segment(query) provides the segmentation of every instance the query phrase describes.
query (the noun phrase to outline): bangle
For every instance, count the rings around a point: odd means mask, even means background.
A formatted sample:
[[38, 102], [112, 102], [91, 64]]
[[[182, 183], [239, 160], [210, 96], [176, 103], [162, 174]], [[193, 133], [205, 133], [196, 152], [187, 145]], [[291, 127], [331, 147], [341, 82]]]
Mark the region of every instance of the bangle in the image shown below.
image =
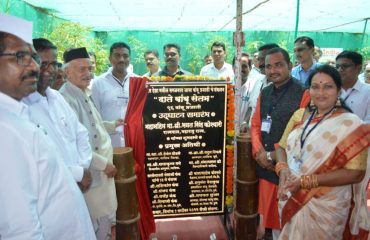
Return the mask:
[[318, 185], [318, 180], [317, 175], [302, 175], [300, 179], [300, 184], [302, 189], [309, 189], [316, 188], [320, 185]]
[[279, 176], [281, 170], [288, 168], [289, 168], [288, 164], [285, 162], [278, 162], [275, 167], [275, 173]]

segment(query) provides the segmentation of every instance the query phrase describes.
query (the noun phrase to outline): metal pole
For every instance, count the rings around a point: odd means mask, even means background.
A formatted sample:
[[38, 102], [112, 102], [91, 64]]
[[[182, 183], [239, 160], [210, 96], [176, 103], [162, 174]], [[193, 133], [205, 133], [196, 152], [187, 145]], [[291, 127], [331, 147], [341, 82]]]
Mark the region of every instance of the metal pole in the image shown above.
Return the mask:
[[242, 20], [243, 0], [237, 0], [237, 6], [236, 13], [237, 11], [236, 20], [236, 31], [235, 35], [236, 37], [235, 41], [236, 53], [237, 61], [235, 61], [235, 114], [234, 112], [235, 120], [235, 135], [239, 135], [240, 131], [240, 117], [241, 95], [240, 91], [241, 87], [241, 69], [240, 60], [241, 56], [242, 34]]
[[297, 0], [296, 15], [296, 21], [295, 28], [294, 39], [296, 39], [298, 34], [299, 23], [300, 13], [300, 0]]

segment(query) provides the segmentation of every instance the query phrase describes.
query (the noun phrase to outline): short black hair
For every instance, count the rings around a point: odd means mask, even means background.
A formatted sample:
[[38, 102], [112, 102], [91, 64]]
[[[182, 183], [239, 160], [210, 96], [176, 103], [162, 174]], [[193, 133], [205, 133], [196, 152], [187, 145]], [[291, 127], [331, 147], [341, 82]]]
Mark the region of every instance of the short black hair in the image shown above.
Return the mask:
[[131, 55], [131, 50], [129, 45], [123, 42], [116, 42], [112, 44], [110, 48], [110, 56], [111, 56], [115, 48], [116, 49], [121, 48], [125, 48], [129, 50], [129, 55]]
[[36, 38], [31, 41], [33, 41], [33, 45], [36, 51], [39, 52], [46, 50], [47, 50], [51, 49], [56, 50], [57, 48], [52, 42], [47, 39], [43, 38]]
[[361, 65], [362, 65], [363, 61], [363, 59], [362, 55], [354, 51], [348, 51], [346, 50], [337, 55], [336, 60], [336, 61], [340, 58], [346, 58], [351, 59], [356, 66]]
[[300, 36], [302, 37], [298, 37], [294, 42], [294, 43], [301, 42], [299, 43], [305, 42], [306, 45], [310, 48], [314, 48], [315, 46], [313, 39], [307, 36]]
[[208, 58], [212, 56], [210, 54], [206, 54], [203, 58], [204, 61], [207, 57]]
[[[251, 67], [252, 65], [252, 64], [249, 53], [245, 52], [242, 52], [241, 55], [241, 57], [246, 56], [244, 57], [248, 57], [248, 66]], [[232, 61], [232, 65], [234, 66], [236, 61], [237, 56], [235, 55]]]
[[311, 86], [312, 82], [312, 78], [318, 73], [324, 73], [328, 75], [333, 79], [338, 90], [340, 90], [342, 86], [341, 76], [340, 75], [338, 71], [333, 67], [327, 64], [325, 64], [319, 66], [311, 72], [307, 80], [308, 86]]
[[146, 51], [145, 50], [144, 57], [149, 54], [153, 54], [158, 58], [159, 58], [159, 54], [157, 50], [155, 49], [151, 49]]
[[259, 47], [258, 50], [258, 51], [262, 51], [267, 50], [274, 48], [279, 48], [279, 45], [275, 43], [267, 43], [269, 44], [265, 44]]
[[289, 53], [284, 49], [279, 47], [276, 47], [271, 49], [266, 52], [266, 58], [269, 55], [277, 53], [282, 53], [283, 56], [285, 61], [289, 64], [291, 62], [290, 59]]
[[211, 47], [211, 52], [212, 50], [212, 48], [215, 47], [222, 47], [224, 51], [226, 51], [226, 47], [224, 43], [222, 42], [217, 41], [213, 42], [213, 43]]
[[181, 55], [181, 49], [179, 45], [175, 43], [169, 43], [163, 46], [163, 52], [164, 52], [166, 48], [176, 48], [178, 52], [179, 55]]

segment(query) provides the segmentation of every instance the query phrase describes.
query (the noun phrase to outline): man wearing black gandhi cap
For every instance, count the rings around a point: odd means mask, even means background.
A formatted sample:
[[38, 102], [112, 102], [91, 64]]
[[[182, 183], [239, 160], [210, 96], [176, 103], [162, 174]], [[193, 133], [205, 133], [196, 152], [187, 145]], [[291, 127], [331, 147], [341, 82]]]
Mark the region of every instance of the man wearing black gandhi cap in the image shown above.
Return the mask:
[[60, 90], [61, 93], [76, 113], [80, 121], [88, 130], [90, 143], [93, 153], [90, 169], [92, 174], [92, 183], [90, 189], [84, 194], [90, 213], [96, 233], [97, 239], [110, 239], [112, 225], [115, 221], [115, 213], [117, 208], [117, 204], [114, 181], [113, 178], [117, 171], [113, 163], [113, 151], [111, 141], [108, 133], [114, 133], [116, 127], [123, 124], [122, 118], [112, 122], [103, 122], [91, 98], [91, 93], [88, 87], [92, 78], [92, 66], [86, 48], [76, 48], [68, 50], [64, 53], [64, 59], [65, 63], [64, 67], [67, 79], [67, 81]]

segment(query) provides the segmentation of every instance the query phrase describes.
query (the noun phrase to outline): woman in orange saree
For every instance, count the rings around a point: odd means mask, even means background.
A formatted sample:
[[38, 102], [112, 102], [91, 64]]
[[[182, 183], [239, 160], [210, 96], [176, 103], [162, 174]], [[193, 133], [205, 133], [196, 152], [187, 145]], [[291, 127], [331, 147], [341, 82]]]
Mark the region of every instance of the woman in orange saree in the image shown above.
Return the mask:
[[[360, 189], [353, 186], [361, 182], [365, 174], [367, 149], [370, 144], [370, 125], [366, 125], [355, 115], [338, 101], [339, 92], [341, 88], [340, 74], [334, 68], [324, 65], [316, 69], [309, 78], [311, 101], [311, 106], [304, 109], [300, 109], [293, 115], [277, 148], [277, 158], [278, 162], [275, 169], [280, 178], [280, 182], [278, 194], [282, 229], [279, 239], [342, 239], [347, 222], [353, 235], [358, 234], [360, 228], [368, 231], [370, 224], [370, 220], [364, 199], [365, 194], [361, 193]], [[355, 203], [351, 211], [351, 201]]]

